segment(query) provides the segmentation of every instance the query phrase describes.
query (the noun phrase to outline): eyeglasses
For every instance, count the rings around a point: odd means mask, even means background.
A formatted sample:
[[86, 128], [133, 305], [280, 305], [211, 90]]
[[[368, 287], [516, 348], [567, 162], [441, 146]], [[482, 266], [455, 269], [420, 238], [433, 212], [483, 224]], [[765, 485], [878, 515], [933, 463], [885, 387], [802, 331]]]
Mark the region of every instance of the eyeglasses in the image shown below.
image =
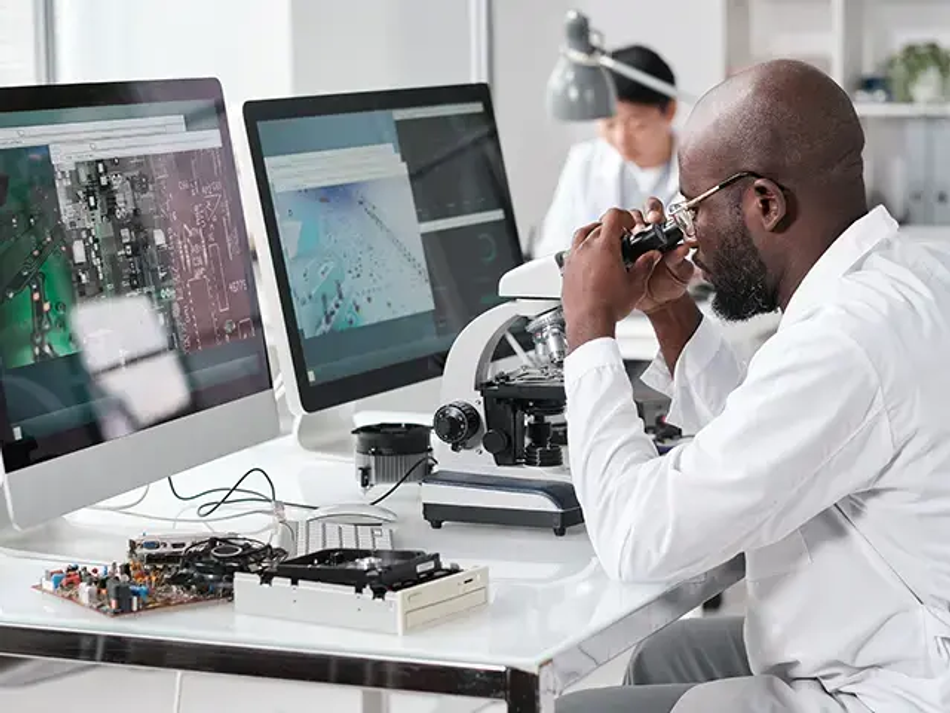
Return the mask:
[[743, 171], [735, 174], [709, 189], [689, 200], [679, 202], [670, 206], [668, 212], [670, 217], [684, 233], [684, 235], [691, 238], [695, 236], [695, 227], [696, 209], [699, 204], [713, 195], [742, 179], [747, 177], [762, 178], [758, 173]]

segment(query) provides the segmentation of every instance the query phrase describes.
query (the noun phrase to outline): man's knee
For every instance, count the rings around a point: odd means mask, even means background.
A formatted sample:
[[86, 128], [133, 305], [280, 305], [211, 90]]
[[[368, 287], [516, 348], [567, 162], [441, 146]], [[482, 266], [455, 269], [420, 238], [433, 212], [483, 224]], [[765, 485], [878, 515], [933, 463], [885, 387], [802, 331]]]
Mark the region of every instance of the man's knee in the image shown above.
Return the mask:
[[722, 646], [723, 641], [741, 635], [742, 619], [718, 617], [706, 619], [682, 619], [674, 622], [648, 638], [633, 650], [624, 678], [624, 685], [644, 685], [694, 683], [708, 679], [697, 662], [708, 658], [712, 649]]
[[759, 675], [757, 676], [720, 680], [698, 685], [690, 689], [678, 700], [671, 713], [707, 713], [711, 711], [728, 711], [732, 713], [799, 713], [802, 709], [793, 689], [784, 681], [772, 675]]
[[688, 620], [679, 620], [671, 624], [649, 637], [634, 648], [627, 667], [624, 680], [624, 685], [649, 685], [659, 683], [665, 683], [669, 673], [668, 667], [670, 658], [674, 650], [682, 640], [685, 627]]
[[676, 702], [689, 690], [689, 685], [661, 685], [635, 688], [627, 687], [614, 687], [585, 690], [563, 696], [556, 701], [556, 713], [671, 713]]

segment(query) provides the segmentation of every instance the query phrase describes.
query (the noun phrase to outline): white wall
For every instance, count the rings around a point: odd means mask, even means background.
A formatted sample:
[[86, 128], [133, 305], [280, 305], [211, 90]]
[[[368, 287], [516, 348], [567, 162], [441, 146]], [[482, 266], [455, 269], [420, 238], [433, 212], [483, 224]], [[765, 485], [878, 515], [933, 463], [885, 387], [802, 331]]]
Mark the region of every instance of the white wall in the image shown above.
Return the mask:
[[469, 0], [352, 0], [346, 3], [335, 0], [292, 0], [293, 90], [295, 94], [315, 94], [468, 82], [471, 77]]
[[831, 73], [832, 24], [830, 3], [811, 0], [786, 0], [779, 2], [766, 0], [750, 3], [751, 19], [751, 38], [752, 62], [759, 62], [780, 57], [784, 58], [791, 57], [809, 62], [827, 73]]
[[30, 85], [43, 80], [43, 65], [41, 57], [41, 46], [37, 45], [38, 16], [36, 3], [32, 0], [0, 0], [0, 86]]
[[587, 13], [593, 28], [602, 31], [608, 49], [636, 42], [652, 47], [670, 62], [680, 87], [697, 96], [726, 77], [724, 0], [516, 0], [494, 0], [492, 7], [493, 87], [503, 147], [523, 244], [543, 219], [569, 146], [573, 141], [592, 135], [592, 126], [559, 124], [547, 116], [544, 107], [544, 88], [562, 41], [564, 15], [573, 7]]
[[555, 186], [559, 169], [575, 136], [570, 127], [557, 123], [545, 114], [544, 92], [547, 79], [556, 60], [562, 34], [563, 17], [573, 4], [572, 0], [495, 0], [491, 7], [492, 88], [501, 142], [519, 230], [523, 246], [527, 246], [532, 229], [538, 225]]
[[289, 28], [290, 24], [290, 0], [153, 0], [56, 0], [54, 16], [56, 43], [56, 80], [60, 82], [94, 81], [199, 76], [216, 76], [221, 80], [227, 101], [232, 104], [249, 98], [286, 95], [291, 88]]

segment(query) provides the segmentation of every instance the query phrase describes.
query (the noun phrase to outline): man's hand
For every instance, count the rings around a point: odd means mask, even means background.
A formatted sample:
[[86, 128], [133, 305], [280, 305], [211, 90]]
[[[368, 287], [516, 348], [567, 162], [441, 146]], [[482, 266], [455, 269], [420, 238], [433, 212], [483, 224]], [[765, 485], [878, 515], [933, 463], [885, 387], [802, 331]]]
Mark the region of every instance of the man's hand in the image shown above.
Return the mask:
[[[693, 264], [687, 259], [691, 246], [687, 243], [665, 254], [661, 260], [656, 264], [649, 277], [643, 298], [636, 304], [636, 308], [648, 315], [681, 298], [685, 293], [695, 271]], [[650, 198], [646, 205], [646, 217], [638, 209], [630, 212], [634, 222], [633, 232], [639, 231], [650, 224], [664, 224], [666, 219], [662, 202], [655, 198]]]
[[600, 223], [590, 224], [578, 230], [574, 236], [571, 249], [563, 270], [562, 301], [567, 333], [567, 341], [571, 351], [596, 338], [614, 336], [616, 323], [628, 315], [646, 296], [648, 279], [661, 258], [659, 251], [653, 251], [640, 257], [629, 270], [624, 265], [621, 252], [621, 240], [624, 233], [637, 227], [637, 218], [630, 212], [613, 209], [605, 214]]

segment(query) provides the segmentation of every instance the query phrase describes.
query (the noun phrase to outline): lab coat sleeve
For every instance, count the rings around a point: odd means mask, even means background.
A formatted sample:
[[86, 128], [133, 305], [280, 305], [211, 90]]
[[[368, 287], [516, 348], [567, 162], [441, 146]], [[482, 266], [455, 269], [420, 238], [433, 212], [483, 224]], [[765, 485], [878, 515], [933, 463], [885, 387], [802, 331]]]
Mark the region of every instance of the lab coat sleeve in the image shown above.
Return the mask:
[[584, 163], [581, 147], [576, 146], [569, 152], [558, 181], [551, 204], [543, 220], [538, 241], [532, 248], [532, 257], [537, 258], [547, 256], [569, 248], [575, 231], [591, 220], [596, 219], [582, 215], [581, 209], [584, 192], [584, 182], [585, 178]]
[[751, 360], [747, 379], [729, 396], [721, 413], [689, 440], [661, 458], [644, 432], [616, 341], [604, 338], [587, 343], [568, 355], [565, 365], [569, 454], [572, 477], [592, 544], [603, 567], [612, 578], [648, 582], [670, 582], [699, 575], [743, 552], [774, 544], [847, 495], [870, 486], [889, 461], [895, 448], [876, 372], [859, 346], [847, 336], [830, 330], [805, 332], [794, 326], [773, 337]]
[[728, 396], [744, 379], [746, 371], [745, 364], [737, 355], [723, 335], [722, 329], [716, 321], [704, 316], [699, 326], [681, 353], [672, 375], [662, 353], [658, 354], [640, 377], [646, 385], [670, 397], [671, 403], [667, 421], [689, 435], [695, 434], [723, 411]]

